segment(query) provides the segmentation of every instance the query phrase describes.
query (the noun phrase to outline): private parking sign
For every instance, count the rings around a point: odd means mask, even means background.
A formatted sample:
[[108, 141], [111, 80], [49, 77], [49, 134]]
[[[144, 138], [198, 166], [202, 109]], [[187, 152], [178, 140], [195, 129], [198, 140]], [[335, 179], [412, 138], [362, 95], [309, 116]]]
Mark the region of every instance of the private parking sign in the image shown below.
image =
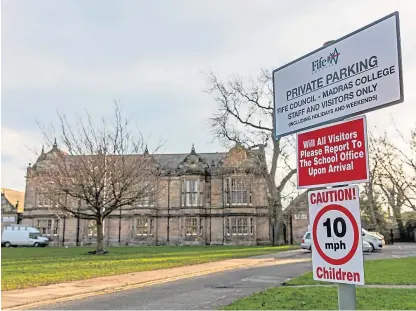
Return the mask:
[[308, 197], [309, 203], [309, 214], [311, 222], [313, 275], [314, 280], [338, 283], [364, 285], [364, 275], [361, 230], [360, 210], [359, 205], [359, 190], [358, 186], [350, 186], [348, 187], [326, 189], [310, 192]]

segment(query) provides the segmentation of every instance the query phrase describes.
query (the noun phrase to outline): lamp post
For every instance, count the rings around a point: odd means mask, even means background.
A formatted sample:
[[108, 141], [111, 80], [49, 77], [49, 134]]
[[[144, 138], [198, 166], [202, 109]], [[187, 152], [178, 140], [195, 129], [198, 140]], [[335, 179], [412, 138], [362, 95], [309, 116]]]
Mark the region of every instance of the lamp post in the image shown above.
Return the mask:
[[119, 226], [118, 239], [118, 243], [121, 244], [121, 223], [122, 213], [122, 209], [120, 206], [119, 213]]

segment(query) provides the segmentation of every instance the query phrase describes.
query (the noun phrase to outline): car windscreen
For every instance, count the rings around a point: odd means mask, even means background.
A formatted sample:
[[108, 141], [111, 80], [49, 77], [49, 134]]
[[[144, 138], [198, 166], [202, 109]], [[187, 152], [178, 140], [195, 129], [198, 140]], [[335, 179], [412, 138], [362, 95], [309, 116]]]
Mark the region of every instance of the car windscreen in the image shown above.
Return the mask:
[[310, 239], [310, 233], [308, 232], [307, 234], [306, 232], [305, 239]]
[[36, 239], [41, 235], [38, 233], [29, 233], [29, 238]]

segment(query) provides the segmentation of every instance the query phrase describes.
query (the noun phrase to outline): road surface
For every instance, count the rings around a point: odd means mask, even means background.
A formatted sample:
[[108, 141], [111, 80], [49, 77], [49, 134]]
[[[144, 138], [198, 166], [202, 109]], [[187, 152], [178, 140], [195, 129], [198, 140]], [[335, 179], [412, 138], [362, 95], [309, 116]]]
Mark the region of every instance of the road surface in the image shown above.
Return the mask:
[[[173, 310], [191, 310], [216, 309], [229, 304], [236, 300], [262, 290], [279, 285], [288, 278], [292, 278], [311, 270], [311, 262], [302, 262], [290, 264], [242, 269], [228, 271], [156, 285], [144, 288], [134, 289], [107, 295], [98, 296], [72, 301], [38, 307], [37, 310], [162, 310], [166, 309]], [[416, 244], [396, 244], [387, 247], [381, 252], [364, 254], [366, 260], [389, 258], [397, 258], [411, 256], [416, 256]], [[311, 252], [305, 252], [294, 256], [298, 258], [306, 258], [311, 257]]]

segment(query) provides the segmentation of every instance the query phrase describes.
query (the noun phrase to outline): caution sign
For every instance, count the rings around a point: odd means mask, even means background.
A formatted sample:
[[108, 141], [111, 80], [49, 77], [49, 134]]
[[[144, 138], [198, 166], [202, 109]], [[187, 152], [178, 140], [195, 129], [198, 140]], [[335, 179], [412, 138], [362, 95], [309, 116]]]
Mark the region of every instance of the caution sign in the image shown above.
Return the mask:
[[326, 189], [310, 192], [308, 196], [309, 202], [309, 214], [311, 222], [312, 250], [313, 276], [314, 280], [338, 283], [364, 285], [364, 276], [360, 213], [359, 204], [359, 190], [358, 186], [349, 186], [349, 187]]

